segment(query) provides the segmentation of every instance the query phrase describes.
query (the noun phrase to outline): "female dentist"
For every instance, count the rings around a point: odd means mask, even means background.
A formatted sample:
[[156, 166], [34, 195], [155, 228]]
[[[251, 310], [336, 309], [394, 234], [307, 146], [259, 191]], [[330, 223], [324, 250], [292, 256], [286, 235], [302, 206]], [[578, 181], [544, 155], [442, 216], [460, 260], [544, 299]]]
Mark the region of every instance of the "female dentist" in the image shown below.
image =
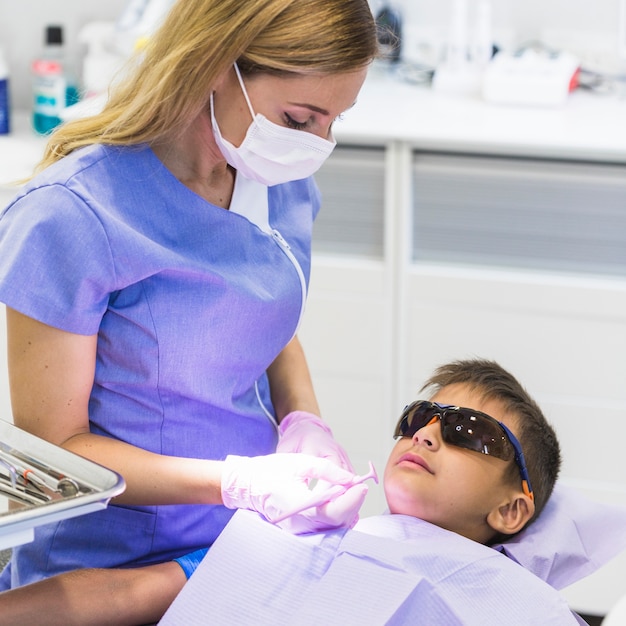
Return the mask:
[[[306, 497], [308, 477], [350, 486], [353, 476], [349, 461], [322, 421], [296, 330], [304, 310], [310, 267], [311, 229], [321, 201], [311, 177], [333, 149], [332, 120], [353, 105], [377, 49], [375, 25], [366, 0], [179, 0], [126, 79], [117, 84], [101, 114], [61, 126], [51, 137], [38, 173], [0, 216], [0, 300], [7, 305], [8, 353], [12, 404], [15, 425], [117, 471], [124, 477], [128, 488], [106, 510], [42, 527], [31, 544], [16, 548], [0, 582], [0, 588], [15, 587], [65, 571], [86, 567], [125, 567], [167, 561], [211, 544], [230, 518], [233, 508], [253, 508], [271, 519]], [[327, 505], [308, 510], [282, 522], [293, 533], [353, 524], [367, 488], [359, 484]]]

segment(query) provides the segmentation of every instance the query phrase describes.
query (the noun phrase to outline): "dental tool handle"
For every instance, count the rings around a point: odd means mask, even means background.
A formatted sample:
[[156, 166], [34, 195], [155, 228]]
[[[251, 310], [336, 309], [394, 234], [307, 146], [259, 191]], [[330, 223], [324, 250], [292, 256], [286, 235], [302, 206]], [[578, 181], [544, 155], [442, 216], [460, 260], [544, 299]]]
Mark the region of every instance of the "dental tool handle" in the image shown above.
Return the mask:
[[320, 506], [329, 502], [346, 492], [349, 488], [353, 486], [353, 482], [347, 485], [335, 485], [324, 491], [318, 494], [312, 499], [308, 500], [304, 503], [286, 512], [284, 512], [277, 518], [271, 519], [272, 523], [276, 524], [281, 522], [288, 518], [300, 513], [310, 508], [314, 508]]
[[361, 476], [356, 476], [349, 484], [343, 485], [334, 485], [302, 504], [286, 512], [283, 512], [278, 518], [272, 519], [272, 523], [277, 524], [292, 516], [300, 513], [308, 509], [323, 505], [335, 499], [344, 493], [353, 486], [360, 484], [371, 478], [378, 485], [378, 477], [375, 469], [371, 461], [369, 463], [369, 471], [365, 474]]

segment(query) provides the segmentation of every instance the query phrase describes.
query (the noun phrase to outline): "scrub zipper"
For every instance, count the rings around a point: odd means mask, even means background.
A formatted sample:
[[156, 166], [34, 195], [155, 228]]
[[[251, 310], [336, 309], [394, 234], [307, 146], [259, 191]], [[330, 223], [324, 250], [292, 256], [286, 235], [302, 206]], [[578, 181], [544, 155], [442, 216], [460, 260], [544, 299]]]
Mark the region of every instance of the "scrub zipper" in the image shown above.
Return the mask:
[[[296, 270], [300, 281], [302, 297], [298, 322], [292, 338], [296, 336], [299, 327], [303, 316], [306, 303], [307, 292], [306, 281], [302, 269], [295, 256], [291, 251], [291, 247], [278, 230], [271, 228], [270, 233], [271, 237], [276, 241]], [[274, 426], [278, 433], [278, 425], [275, 418], [263, 403], [260, 395], [257, 381], [255, 384], [255, 390], [258, 402], [264, 412]]]
[[299, 327], [302, 320], [306, 303], [307, 293], [307, 287], [303, 271], [299, 264], [288, 243], [277, 229], [271, 229], [271, 235], [275, 241], [279, 244], [283, 251], [289, 259], [296, 270], [301, 284], [302, 299], [298, 322], [292, 338], [296, 336]]

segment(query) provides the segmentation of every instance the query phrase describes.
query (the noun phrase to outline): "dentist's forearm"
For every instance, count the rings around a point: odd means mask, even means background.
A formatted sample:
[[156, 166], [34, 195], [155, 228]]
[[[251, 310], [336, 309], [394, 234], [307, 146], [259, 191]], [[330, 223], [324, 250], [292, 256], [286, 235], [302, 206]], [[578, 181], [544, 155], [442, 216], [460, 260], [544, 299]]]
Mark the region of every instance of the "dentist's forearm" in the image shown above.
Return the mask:
[[209, 460], [166, 456], [153, 453], [120, 441], [97, 435], [85, 433], [73, 437], [64, 442], [62, 447], [116, 471], [124, 477], [126, 484], [126, 491], [114, 500], [119, 503], [141, 506], [171, 504], [221, 504], [221, 476], [222, 462]]

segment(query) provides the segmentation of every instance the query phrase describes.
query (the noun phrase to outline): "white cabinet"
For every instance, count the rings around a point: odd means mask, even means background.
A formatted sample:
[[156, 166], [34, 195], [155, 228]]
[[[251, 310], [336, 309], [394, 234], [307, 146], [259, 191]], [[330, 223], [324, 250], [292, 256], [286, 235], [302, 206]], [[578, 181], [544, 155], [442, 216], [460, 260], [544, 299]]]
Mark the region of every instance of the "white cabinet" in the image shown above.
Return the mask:
[[501, 267], [534, 268], [541, 270], [626, 276], [626, 166], [622, 164], [491, 156], [416, 152], [413, 156], [413, 258], [417, 261], [440, 261], [465, 265], [469, 263]]
[[[384, 463], [393, 442], [388, 421], [392, 368], [390, 295], [382, 264], [373, 262], [352, 262], [341, 259], [320, 259], [314, 263], [309, 300], [305, 317], [299, 336], [305, 348], [323, 415], [331, 426], [337, 440], [344, 444], [358, 473], [365, 473], [369, 459], [373, 461], [381, 478]], [[363, 515], [383, 512], [385, 505], [382, 489], [371, 485]]]
[[[392, 371], [392, 280], [389, 265], [384, 258], [385, 238], [386, 152], [381, 148], [358, 148], [344, 147], [336, 150], [317, 177], [323, 195], [322, 209], [314, 228], [314, 256], [309, 297], [305, 316], [299, 335], [306, 351], [323, 414], [330, 424], [337, 439], [345, 445], [357, 472], [364, 473], [371, 459], [382, 477], [385, 459], [393, 442], [387, 423]], [[386, 506], [381, 488], [371, 487], [363, 512], [367, 515], [381, 512]]]

